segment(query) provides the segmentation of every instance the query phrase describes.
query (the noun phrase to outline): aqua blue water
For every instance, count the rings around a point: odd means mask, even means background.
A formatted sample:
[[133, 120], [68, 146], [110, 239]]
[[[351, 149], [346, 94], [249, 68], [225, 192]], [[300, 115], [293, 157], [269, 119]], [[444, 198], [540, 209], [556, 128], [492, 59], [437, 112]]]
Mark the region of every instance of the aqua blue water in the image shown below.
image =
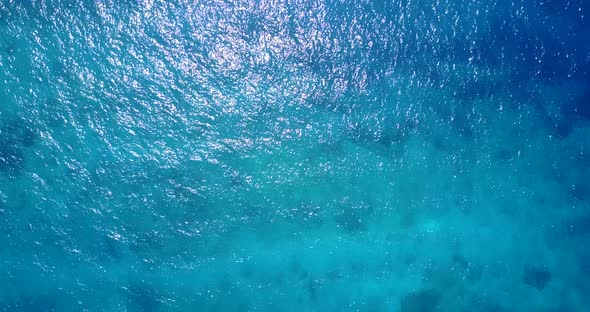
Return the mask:
[[583, 0], [460, 0], [321, 1], [310, 0], [204, 1], [178, 0], [0, 0], [0, 311], [387, 311], [416, 312], [589, 311], [590, 299], [590, 2]]

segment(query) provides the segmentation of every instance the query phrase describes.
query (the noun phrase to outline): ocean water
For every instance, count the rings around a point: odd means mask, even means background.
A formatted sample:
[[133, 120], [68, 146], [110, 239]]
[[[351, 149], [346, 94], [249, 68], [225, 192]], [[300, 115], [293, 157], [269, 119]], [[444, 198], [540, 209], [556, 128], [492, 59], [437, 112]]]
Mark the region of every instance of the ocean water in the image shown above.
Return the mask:
[[589, 311], [590, 302], [590, 2], [585, 0], [436, 0], [351, 1], [347, 0], [205, 0], [0, 0], [0, 311], [389, 311], [412, 312], [453, 311], [529, 311], [550, 312]]

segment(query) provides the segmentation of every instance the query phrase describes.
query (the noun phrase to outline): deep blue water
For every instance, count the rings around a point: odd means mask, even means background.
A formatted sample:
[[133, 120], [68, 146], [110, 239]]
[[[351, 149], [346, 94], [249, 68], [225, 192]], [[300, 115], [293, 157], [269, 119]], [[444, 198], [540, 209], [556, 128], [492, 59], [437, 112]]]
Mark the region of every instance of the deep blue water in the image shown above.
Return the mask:
[[590, 290], [590, 0], [461, 1], [457, 0], [326, 1], [34, 0], [0, 0], [0, 311], [385, 311], [418, 312], [589, 311]]

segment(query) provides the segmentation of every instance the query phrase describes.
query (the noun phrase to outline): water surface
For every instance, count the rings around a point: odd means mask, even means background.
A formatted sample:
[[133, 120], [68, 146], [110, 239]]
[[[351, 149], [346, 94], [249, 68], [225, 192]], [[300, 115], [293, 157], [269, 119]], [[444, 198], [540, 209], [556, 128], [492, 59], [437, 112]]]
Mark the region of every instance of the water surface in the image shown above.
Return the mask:
[[0, 311], [390, 311], [413, 312], [446, 311], [585, 311], [590, 303], [590, 113], [590, 4], [585, 0], [486, 1], [424, 0], [382, 1], [220, 1], [0, 0]]

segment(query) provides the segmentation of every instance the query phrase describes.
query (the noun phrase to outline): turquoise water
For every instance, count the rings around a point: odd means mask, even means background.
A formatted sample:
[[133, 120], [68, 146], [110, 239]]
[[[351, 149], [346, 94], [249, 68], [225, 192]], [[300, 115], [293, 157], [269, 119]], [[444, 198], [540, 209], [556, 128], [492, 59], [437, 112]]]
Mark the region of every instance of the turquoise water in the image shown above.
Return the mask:
[[364, 1], [225, 1], [1, 0], [0, 9], [0, 311], [390, 311], [413, 312], [450, 311], [536, 311], [547, 312], [588, 311], [590, 285], [590, 5], [585, 0], [486, 1], [424, 0]]

